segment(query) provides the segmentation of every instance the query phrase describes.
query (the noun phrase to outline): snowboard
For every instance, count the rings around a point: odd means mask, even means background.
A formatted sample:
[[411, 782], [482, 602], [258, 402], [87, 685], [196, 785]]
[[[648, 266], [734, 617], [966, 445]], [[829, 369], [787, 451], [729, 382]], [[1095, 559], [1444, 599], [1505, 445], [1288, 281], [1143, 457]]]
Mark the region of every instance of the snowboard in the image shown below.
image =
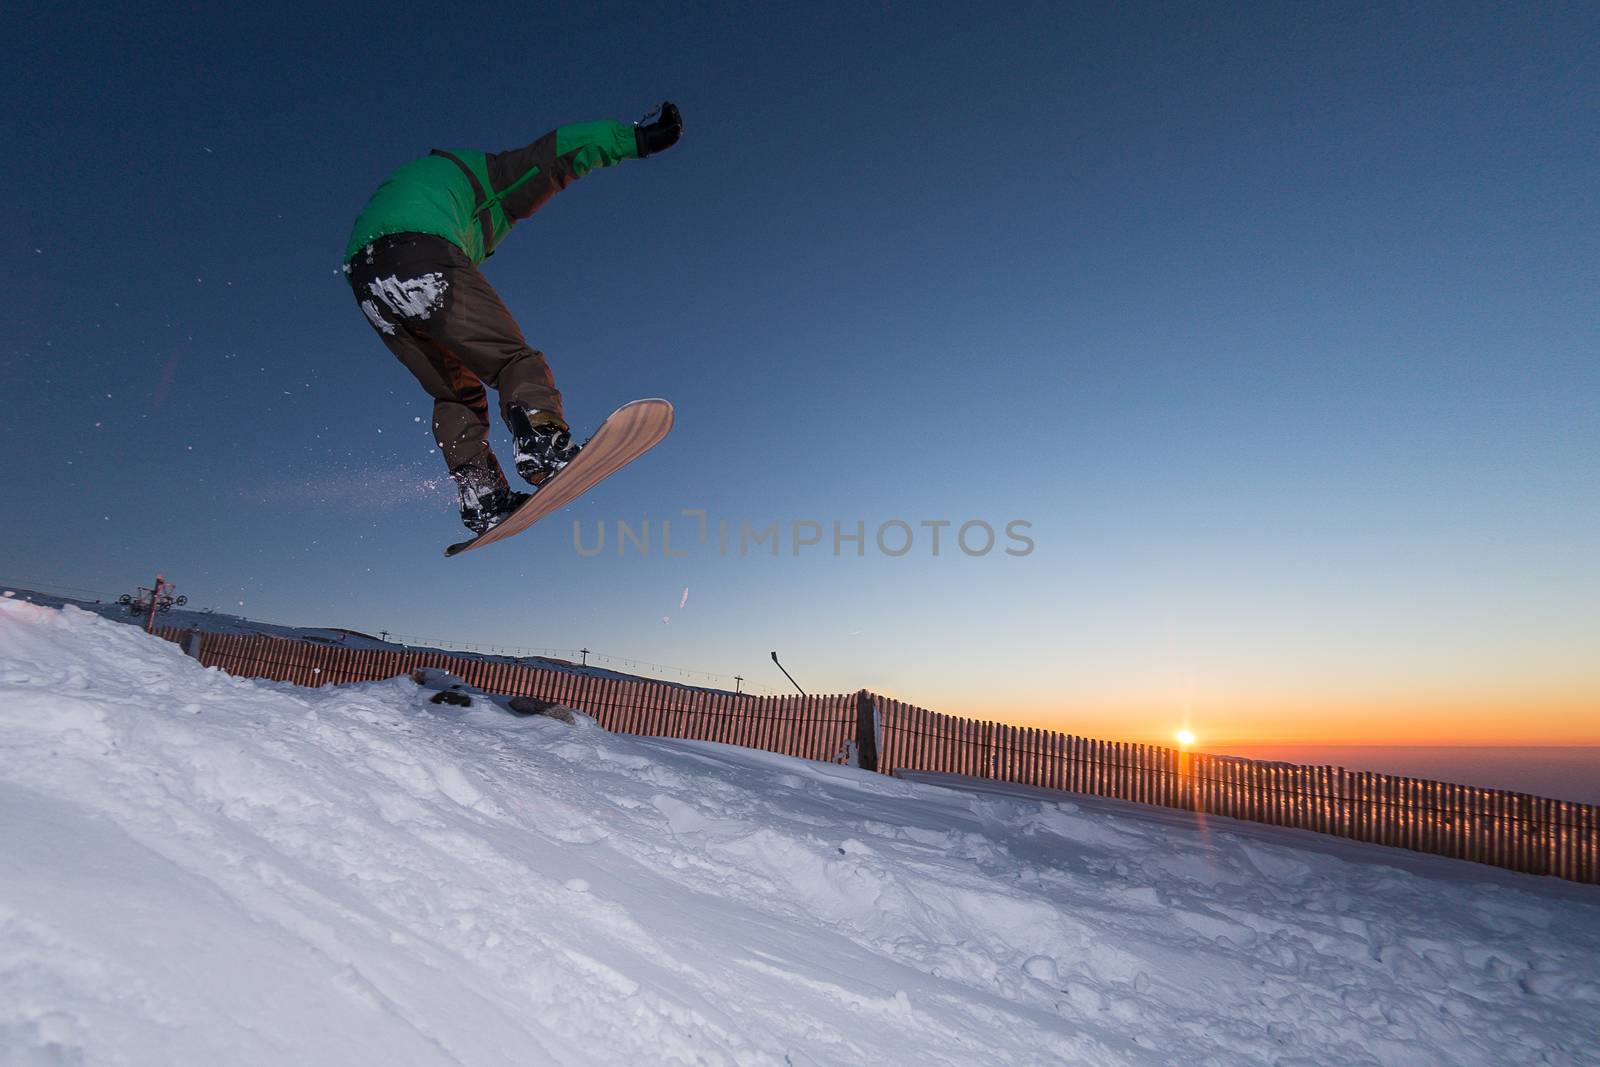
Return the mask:
[[477, 537], [450, 545], [444, 552], [449, 557], [511, 537], [525, 530], [541, 519], [565, 506], [658, 444], [671, 429], [674, 421], [674, 410], [670, 402], [658, 397], [633, 401], [620, 407], [607, 418], [569, 464], [534, 491], [530, 499], [503, 521]]

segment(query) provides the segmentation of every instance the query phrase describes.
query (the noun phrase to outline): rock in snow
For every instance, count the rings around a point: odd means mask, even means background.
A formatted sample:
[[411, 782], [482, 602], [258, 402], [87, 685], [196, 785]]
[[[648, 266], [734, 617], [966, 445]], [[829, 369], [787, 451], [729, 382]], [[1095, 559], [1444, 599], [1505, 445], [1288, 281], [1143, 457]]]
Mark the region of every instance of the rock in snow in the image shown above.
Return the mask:
[[1600, 1062], [1600, 891], [1366, 846], [1329, 850], [1318, 839], [1213, 819], [1202, 829], [1130, 810], [971, 794], [725, 746], [607, 734], [590, 722], [514, 717], [492, 704], [438, 705], [410, 679], [320, 690], [235, 679], [185, 658], [176, 647], [81, 611], [0, 601], [0, 1063], [11, 1064], [1038, 1064], [1575, 1064]]

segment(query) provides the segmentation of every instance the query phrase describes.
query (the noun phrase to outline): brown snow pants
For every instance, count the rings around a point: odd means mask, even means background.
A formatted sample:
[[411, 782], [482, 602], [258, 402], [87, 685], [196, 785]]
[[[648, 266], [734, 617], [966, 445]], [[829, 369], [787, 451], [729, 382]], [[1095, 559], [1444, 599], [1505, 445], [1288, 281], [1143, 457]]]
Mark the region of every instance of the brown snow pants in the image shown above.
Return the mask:
[[562, 401], [543, 353], [531, 348], [502, 300], [462, 250], [445, 239], [431, 235], [408, 233], [381, 238], [355, 255], [346, 268], [357, 302], [382, 340], [434, 400], [432, 425], [435, 438], [451, 472], [467, 466], [491, 468], [497, 478], [504, 479], [489, 444], [486, 385], [498, 393], [502, 418], [509, 402], [562, 415]]

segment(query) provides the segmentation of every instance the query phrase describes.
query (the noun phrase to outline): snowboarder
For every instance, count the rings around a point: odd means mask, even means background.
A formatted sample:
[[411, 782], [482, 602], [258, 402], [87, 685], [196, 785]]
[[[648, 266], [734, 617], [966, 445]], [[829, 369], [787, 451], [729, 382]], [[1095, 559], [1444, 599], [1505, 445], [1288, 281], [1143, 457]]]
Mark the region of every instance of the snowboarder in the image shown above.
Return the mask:
[[433, 432], [460, 495], [461, 521], [476, 534], [483, 534], [530, 497], [511, 488], [490, 445], [486, 386], [497, 391], [501, 413], [514, 438], [516, 471], [536, 489], [567, 464], [578, 451], [563, 415], [562, 399], [543, 353], [529, 346], [512, 315], [478, 268], [515, 224], [593, 168], [654, 154], [676, 144], [684, 128], [678, 107], [667, 101], [638, 124], [599, 121], [562, 125], [524, 147], [498, 153], [438, 149], [395, 170], [375, 192], [358, 217], [345, 252], [345, 271], [360, 307], [385, 344], [434, 399]]

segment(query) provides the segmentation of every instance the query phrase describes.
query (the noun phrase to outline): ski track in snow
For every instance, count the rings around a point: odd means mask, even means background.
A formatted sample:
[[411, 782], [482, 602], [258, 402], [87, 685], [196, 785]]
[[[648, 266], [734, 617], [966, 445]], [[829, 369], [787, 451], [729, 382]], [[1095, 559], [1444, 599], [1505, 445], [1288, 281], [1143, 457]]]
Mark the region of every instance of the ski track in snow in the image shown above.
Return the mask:
[[0, 601], [0, 1064], [919, 1064], [1596, 1064], [1600, 1001], [1600, 893], [1451, 862], [1363, 849], [1365, 863], [1213, 826], [1209, 833], [1067, 804], [979, 796], [725, 746], [607, 734], [581, 715], [577, 725], [432, 704], [408, 679], [316, 690], [232, 678], [186, 659], [176, 647], [82, 611]]

